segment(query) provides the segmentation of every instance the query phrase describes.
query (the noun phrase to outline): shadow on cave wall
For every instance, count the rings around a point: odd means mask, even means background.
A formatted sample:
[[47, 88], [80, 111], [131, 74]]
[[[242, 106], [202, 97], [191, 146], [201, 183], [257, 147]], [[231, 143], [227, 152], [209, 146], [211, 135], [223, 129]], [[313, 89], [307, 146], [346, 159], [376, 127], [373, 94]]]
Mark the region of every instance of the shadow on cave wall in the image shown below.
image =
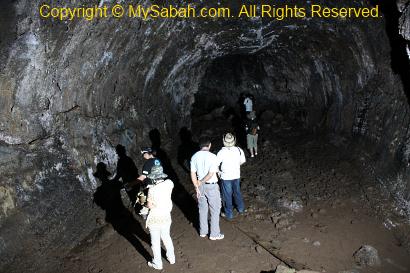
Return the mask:
[[192, 132], [186, 127], [182, 127], [179, 132], [180, 141], [180, 145], [178, 147], [177, 155], [177, 159], [178, 163], [185, 172], [189, 174], [190, 172], [190, 160], [194, 153], [199, 150], [199, 144], [192, 139]]
[[198, 217], [196, 207], [197, 209], [197, 203], [181, 183], [179, 178], [176, 172], [166, 151], [161, 148], [161, 135], [158, 129], [154, 128], [149, 133], [149, 137], [151, 141], [152, 148], [156, 151], [156, 157], [159, 158], [163, 166], [165, 172], [174, 183], [174, 187], [172, 199], [175, 204], [183, 213], [187, 220], [191, 222], [198, 229]]
[[126, 150], [124, 146], [119, 143], [116, 147], [116, 152], [118, 156], [117, 166], [116, 171], [116, 175], [113, 180], [117, 182], [120, 179], [122, 179], [122, 186], [125, 188], [131, 204], [135, 204], [137, 195], [140, 189], [140, 184], [136, 182], [139, 175], [138, 173], [138, 169], [135, 164], [133, 160], [126, 154]]
[[100, 180], [102, 184], [97, 188], [92, 199], [100, 208], [104, 210], [106, 215], [105, 218], [106, 222], [110, 223], [116, 232], [117, 232], [131, 243], [138, 252], [147, 260], [149, 260], [151, 256], [141, 243], [140, 240], [149, 244], [150, 240], [148, 235], [138, 221], [136, 221], [132, 214], [123, 204], [120, 192], [123, 186], [118, 180], [110, 180], [108, 177], [112, 174], [107, 171], [105, 163], [99, 162], [97, 165], [97, 170], [93, 175]]

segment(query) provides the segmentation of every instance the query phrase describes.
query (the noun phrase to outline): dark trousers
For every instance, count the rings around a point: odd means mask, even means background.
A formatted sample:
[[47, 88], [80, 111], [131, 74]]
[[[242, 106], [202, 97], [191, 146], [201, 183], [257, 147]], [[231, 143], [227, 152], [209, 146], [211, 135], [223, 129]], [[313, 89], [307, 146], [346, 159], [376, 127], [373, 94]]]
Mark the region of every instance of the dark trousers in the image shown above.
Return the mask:
[[239, 213], [241, 213], [245, 211], [244, 203], [240, 190], [240, 179], [234, 179], [232, 180], [222, 180], [221, 187], [222, 189], [223, 205], [226, 217], [230, 219], [231, 218], [233, 218], [233, 200]]

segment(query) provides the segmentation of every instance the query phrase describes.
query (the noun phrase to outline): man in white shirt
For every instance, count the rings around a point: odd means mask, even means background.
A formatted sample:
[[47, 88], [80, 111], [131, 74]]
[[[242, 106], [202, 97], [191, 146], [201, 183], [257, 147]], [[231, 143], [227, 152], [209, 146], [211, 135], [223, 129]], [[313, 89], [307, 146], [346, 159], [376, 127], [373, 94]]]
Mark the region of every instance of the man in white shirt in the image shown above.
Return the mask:
[[161, 256], [161, 239], [164, 244], [167, 258], [170, 264], [175, 264], [175, 259], [174, 248], [172, 240], [170, 236], [171, 217], [172, 203], [171, 196], [174, 185], [170, 179], [167, 179], [167, 175], [163, 173], [163, 169], [161, 165], [154, 165], [151, 169], [150, 174], [146, 175], [150, 180], [147, 201], [147, 206], [149, 209], [146, 225], [150, 232], [151, 242], [151, 246], [153, 254], [153, 261], [148, 262], [148, 266], [161, 271], [163, 267]]
[[228, 133], [223, 136], [223, 142], [224, 146], [217, 154], [217, 158], [220, 165], [221, 173], [220, 171], [223, 204], [226, 219], [231, 220], [233, 217], [233, 208], [232, 195], [237, 209], [240, 214], [245, 213], [245, 208], [243, 199], [240, 190], [240, 166], [246, 162], [244, 151], [239, 147], [235, 146], [236, 142], [235, 136], [230, 133]]
[[245, 109], [246, 113], [247, 114], [253, 111], [253, 102], [250, 96], [246, 96], [243, 103], [245, 105]]
[[210, 212], [210, 227], [209, 240], [220, 240], [224, 238], [224, 236], [220, 231], [219, 222], [219, 218], [221, 207], [221, 201], [220, 192], [218, 184], [218, 179], [216, 175], [218, 168], [216, 155], [210, 152], [211, 145], [211, 141], [207, 138], [202, 137], [199, 141], [200, 151], [197, 152], [192, 156], [190, 165], [191, 173], [191, 180], [195, 187], [198, 201], [199, 217], [200, 224], [199, 233], [201, 237], [206, 237], [209, 231], [208, 222], [208, 209]]

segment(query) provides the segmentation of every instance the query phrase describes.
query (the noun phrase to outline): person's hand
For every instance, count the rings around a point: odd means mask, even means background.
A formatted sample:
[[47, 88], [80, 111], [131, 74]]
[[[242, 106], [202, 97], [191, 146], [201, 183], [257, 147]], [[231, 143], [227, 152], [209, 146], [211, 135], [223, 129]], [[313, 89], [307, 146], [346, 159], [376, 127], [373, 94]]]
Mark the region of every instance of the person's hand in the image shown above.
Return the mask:
[[196, 186], [195, 188], [196, 192], [196, 196], [198, 200], [201, 196], [201, 193], [199, 189], [199, 186]]
[[154, 208], [153, 204], [151, 203], [153, 202], [148, 201], [146, 206], [150, 209]]

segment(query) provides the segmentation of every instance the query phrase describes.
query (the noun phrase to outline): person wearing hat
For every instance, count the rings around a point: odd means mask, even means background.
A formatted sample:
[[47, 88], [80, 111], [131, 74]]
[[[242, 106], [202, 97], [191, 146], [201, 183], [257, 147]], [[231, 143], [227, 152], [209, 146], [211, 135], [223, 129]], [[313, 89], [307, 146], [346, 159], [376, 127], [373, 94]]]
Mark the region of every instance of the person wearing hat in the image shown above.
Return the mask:
[[171, 216], [171, 211], [173, 206], [171, 196], [174, 185], [170, 179], [167, 179], [167, 175], [164, 173], [161, 165], [154, 165], [151, 169], [150, 174], [146, 175], [150, 180], [149, 190], [148, 191], [147, 206], [149, 210], [148, 216], [146, 222], [146, 226], [149, 230], [151, 239], [151, 245], [153, 256], [153, 260], [148, 262], [148, 266], [161, 271], [163, 267], [161, 255], [161, 239], [165, 247], [167, 258], [170, 264], [175, 264], [175, 259], [174, 248], [172, 240], [170, 236]]
[[[149, 147], [146, 147], [141, 149], [141, 153], [144, 159], [146, 160], [144, 164], [142, 169], [142, 173], [137, 179], [145, 186], [151, 183], [150, 179], [148, 176], [151, 172], [152, 168], [155, 166], [162, 166], [161, 161], [157, 158], [155, 156], [155, 150]], [[149, 209], [142, 204], [140, 205], [143, 205], [139, 213], [144, 219], [146, 217]], [[138, 195], [140, 197], [141, 195], [145, 196], [143, 189]]]
[[146, 161], [143, 166], [142, 170], [142, 174], [137, 178], [138, 180], [143, 181], [147, 178], [148, 174], [150, 174], [152, 167], [155, 166], [161, 165], [162, 166], [161, 162], [155, 155], [155, 149], [154, 151], [151, 147], [141, 148], [141, 153], [143, 157]]
[[234, 135], [230, 133], [223, 134], [223, 141], [224, 147], [217, 153], [217, 157], [220, 168], [220, 173], [223, 205], [226, 219], [231, 220], [233, 217], [233, 199], [239, 213], [241, 214], [245, 212], [245, 208], [243, 199], [240, 190], [240, 166], [246, 162], [244, 151], [240, 147], [236, 146], [236, 139]]
[[247, 135], [247, 147], [250, 152], [251, 157], [257, 156], [258, 152], [257, 142], [258, 140], [258, 132], [260, 128], [256, 120], [256, 115], [255, 111], [251, 111], [247, 116], [246, 126], [245, 127]]

